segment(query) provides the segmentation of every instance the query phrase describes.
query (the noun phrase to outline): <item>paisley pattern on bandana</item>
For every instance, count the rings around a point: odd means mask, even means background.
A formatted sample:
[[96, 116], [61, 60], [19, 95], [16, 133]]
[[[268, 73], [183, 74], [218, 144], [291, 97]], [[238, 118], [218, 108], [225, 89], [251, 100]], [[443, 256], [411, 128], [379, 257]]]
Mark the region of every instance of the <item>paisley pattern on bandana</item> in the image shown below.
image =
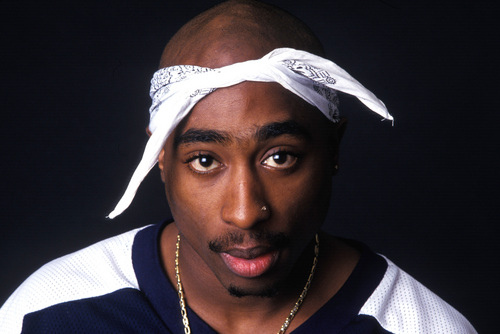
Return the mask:
[[214, 71], [214, 69], [203, 67], [196, 66], [192, 65], [178, 65], [174, 66], [163, 68], [154, 73], [151, 83], [150, 93], [152, 94], [162, 87], [174, 83], [184, 80], [189, 76], [193, 74], [202, 73], [210, 71]]
[[296, 73], [300, 74], [316, 82], [324, 84], [328, 84], [335, 85], [336, 81], [327, 71], [308, 64], [303, 63], [295, 60], [287, 60], [289, 59], [283, 61], [283, 64], [288, 68]]
[[[192, 75], [200, 73], [204, 73], [210, 71], [214, 71], [214, 69], [190, 65], [177, 65], [175, 66], [169, 67], [158, 70], [153, 76], [152, 81], [151, 79], [150, 95], [152, 99], [152, 105], [156, 106], [161, 103], [161, 97], [167, 94], [170, 90], [169, 85], [180, 82]], [[214, 91], [216, 89], [205, 89], [201, 90], [197, 89], [191, 95], [191, 97], [202, 94], [202, 95], [206, 95]]]
[[217, 89], [215, 88], [206, 88], [204, 89], [198, 89], [193, 92], [190, 96], [190, 97], [194, 97], [198, 95], [207, 95], [215, 91]]
[[319, 84], [313, 84], [312, 86], [314, 90], [315, 91], [320, 95], [324, 97], [325, 99], [329, 101], [328, 106], [328, 111], [329, 115], [333, 122], [338, 122], [340, 119], [339, 108], [338, 110], [339, 101], [337, 93], [333, 90], [323, 85]]

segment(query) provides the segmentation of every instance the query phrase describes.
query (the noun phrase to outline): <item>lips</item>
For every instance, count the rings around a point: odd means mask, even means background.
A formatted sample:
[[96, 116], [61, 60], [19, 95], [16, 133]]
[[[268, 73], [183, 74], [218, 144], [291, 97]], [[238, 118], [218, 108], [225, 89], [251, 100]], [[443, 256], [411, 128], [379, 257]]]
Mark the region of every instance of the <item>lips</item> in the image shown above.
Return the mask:
[[271, 269], [275, 264], [278, 258], [279, 252], [276, 250], [267, 250], [260, 248], [254, 248], [249, 250], [239, 249], [233, 249], [229, 251], [220, 253], [221, 257], [228, 268], [235, 274], [242, 277], [249, 278], [257, 277], [262, 275]]

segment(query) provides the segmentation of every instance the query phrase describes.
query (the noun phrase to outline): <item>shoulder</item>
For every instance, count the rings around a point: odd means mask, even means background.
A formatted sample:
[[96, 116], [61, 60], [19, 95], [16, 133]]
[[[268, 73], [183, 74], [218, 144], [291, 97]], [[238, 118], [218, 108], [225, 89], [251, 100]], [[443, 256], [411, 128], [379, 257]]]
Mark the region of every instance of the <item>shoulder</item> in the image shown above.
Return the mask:
[[386, 258], [387, 264], [387, 269], [380, 283], [360, 310], [360, 315], [367, 315], [376, 318], [383, 328], [394, 333], [446, 333], [467, 334], [476, 332], [470, 323], [456, 310]]
[[142, 228], [139, 228], [97, 243], [74, 253], [62, 257], [52, 261], [43, 266], [33, 274], [13, 293], [0, 310], [0, 321], [2, 333], [20, 333], [24, 315], [66, 302], [104, 295], [117, 290], [127, 288], [139, 289], [132, 262], [132, 248], [135, 236]]

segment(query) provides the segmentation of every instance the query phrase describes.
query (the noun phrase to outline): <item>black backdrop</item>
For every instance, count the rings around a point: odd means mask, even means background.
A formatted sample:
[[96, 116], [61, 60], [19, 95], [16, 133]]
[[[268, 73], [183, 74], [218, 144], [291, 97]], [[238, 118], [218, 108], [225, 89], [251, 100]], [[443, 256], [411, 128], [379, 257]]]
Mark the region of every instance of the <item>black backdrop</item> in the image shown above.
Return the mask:
[[[343, 236], [359, 239], [390, 258], [466, 315], [481, 333], [492, 332], [500, 279], [497, 241], [498, 229], [498, 144], [496, 129], [499, 118], [497, 104], [498, 46], [499, 34], [493, 22], [500, 12], [496, 2], [362, 0], [306, 1], [299, 3], [277, 0], [272, 2], [289, 10], [310, 25], [324, 43], [329, 57], [343, 67], [384, 101], [396, 120], [394, 127], [363, 109], [358, 102], [349, 97], [341, 98], [342, 112], [351, 120], [342, 146], [340, 170], [335, 180], [330, 220], [325, 229]], [[33, 271], [49, 260], [130, 228], [159, 221], [169, 215], [158, 171], [154, 170], [141, 188], [131, 208], [112, 222], [104, 219], [119, 198], [142, 153], [146, 138], [149, 81], [166, 40], [189, 18], [216, 3], [212, 1], [137, 1], [97, 0], [54, 2], [8, 0], [1, 3], [0, 99], [1, 121], [1, 167], [0, 304]]]

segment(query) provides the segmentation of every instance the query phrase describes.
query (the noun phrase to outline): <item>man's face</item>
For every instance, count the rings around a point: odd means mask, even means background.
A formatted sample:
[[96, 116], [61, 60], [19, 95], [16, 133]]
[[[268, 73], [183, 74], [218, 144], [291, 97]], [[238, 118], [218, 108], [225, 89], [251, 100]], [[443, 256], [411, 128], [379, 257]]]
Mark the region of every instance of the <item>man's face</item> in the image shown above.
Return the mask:
[[[336, 149], [327, 119], [311, 106], [275, 83], [245, 82], [232, 87], [220, 89], [200, 101], [167, 141], [159, 162], [169, 204], [177, 227], [182, 235], [182, 251], [193, 252], [192, 265], [202, 266], [200, 272], [218, 279], [223, 286], [235, 295], [269, 295], [289, 277], [304, 250], [320, 227], [326, 214], [330, 196], [332, 171]], [[308, 257], [308, 263], [312, 263], [312, 252]]]

